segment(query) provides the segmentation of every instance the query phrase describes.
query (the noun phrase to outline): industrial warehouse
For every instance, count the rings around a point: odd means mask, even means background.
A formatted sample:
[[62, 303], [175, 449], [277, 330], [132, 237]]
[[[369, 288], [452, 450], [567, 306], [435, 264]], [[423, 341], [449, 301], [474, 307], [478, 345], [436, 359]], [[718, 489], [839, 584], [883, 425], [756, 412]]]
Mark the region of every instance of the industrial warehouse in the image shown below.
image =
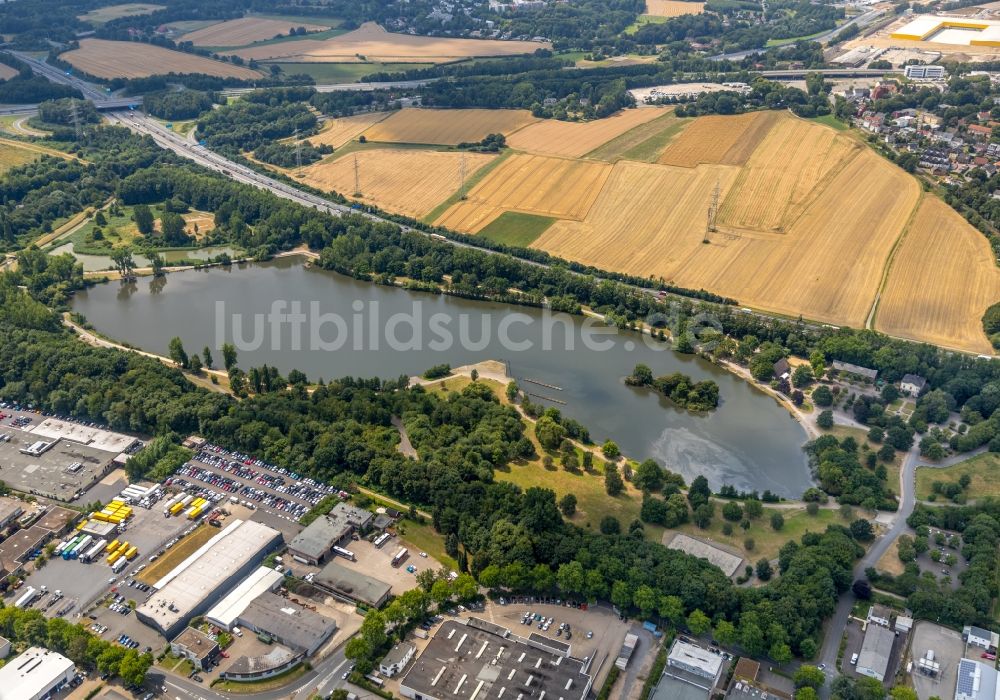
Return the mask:
[[401, 681], [400, 692], [405, 697], [417, 700], [452, 700], [482, 697], [500, 698], [545, 697], [580, 700], [586, 697], [591, 687], [591, 679], [581, 661], [543, 649], [514, 635], [507, 628], [470, 617], [467, 621], [448, 620], [441, 625], [428, 645]]
[[184, 627], [191, 618], [205, 611], [229, 591], [261, 562], [266, 555], [282, 543], [281, 533], [268, 526], [252, 521], [236, 520], [207, 542], [155, 584], [156, 593], [135, 610], [138, 619], [170, 638]]
[[370, 527], [374, 517], [373, 513], [344, 503], [338, 503], [329, 514], [319, 516], [289, 543], [289, 553], [302, 562], [317, 565], [327, 560], [336, 547], [350, 540], [354, 533], [365, 533]]
[[76, 671], [74, 663], [69, 659], [53, 651], [38, 647], [31, 647], [24, 652], [4, 665], [0, 670], [0, 700], [43, 700], [69, 683]]

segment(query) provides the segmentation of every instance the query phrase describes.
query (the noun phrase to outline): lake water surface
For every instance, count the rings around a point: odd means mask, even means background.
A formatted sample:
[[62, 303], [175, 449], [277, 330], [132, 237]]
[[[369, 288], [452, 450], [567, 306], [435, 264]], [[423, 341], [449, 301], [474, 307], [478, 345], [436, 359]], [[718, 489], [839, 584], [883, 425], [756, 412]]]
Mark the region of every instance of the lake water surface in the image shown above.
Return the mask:
[[[549, 397], [566, 403], [549, 403], [588, 427], [595, 442], [614, 438], [627, 456], [640, 460], [651, 456], [689, 480], [703, 473], [715, 489], [726, 482], [740, 489], [770, 490], [785, 497], [799, 497], [812, 483], [802, 446], [806, 439], [805, 431], [775, 400], [728, 372], [698, 358], [651, 348], [635, 334], [596, 337], [592, 343], [611, 343], [611, 350], [588, 349], [581, 337], [592, 322], [573, 316], [547, 323], [544, 310], [480, 302], [374, 285], [303, 265], [299, 259], [283, 259], [268, 263], [176, 272], [159, 279], [141, 278], [131, 286], [113, 282], [77, 294], [72, 306], [105, 335], [165, 355], [171, 338], [179, 334], [190, 354], [210, 345], [217, 362], [221, 362], [220, 342], [238, 340], [240, 367], [275, 365], [284, 373], [297, 367], [312, 380], [321, 378], [415, 375], [436, 364], [464, 365], [488, 359], [506, 360], [511, 373], [538, 403]], [[697, 380], [714, 379], [720, 386], [721, 405], [715, 412], [702, 415], [681, 410], [653, 392], [625, 387], [622, 381], [637, 363], [648, 364], [656, 376], [681, 371]], [[298, 325], [269, 323], [276, 299], [285, 312], [297, 304], [307, 320]], [[451, 334], [455, 342], [445, 343], [444, 330]]]

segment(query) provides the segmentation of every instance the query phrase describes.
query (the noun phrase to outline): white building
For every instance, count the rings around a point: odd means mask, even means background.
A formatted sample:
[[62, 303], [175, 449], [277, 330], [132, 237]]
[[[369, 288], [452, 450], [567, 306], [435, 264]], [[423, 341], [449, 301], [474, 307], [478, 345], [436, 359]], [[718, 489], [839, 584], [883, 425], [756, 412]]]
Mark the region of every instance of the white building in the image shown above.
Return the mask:
[[402, 671], [407, 665], [413, 657], [415, 652], [415, 646], [407, 642], [401, 642], [393, 647], [380, 662], [379, 669], [381, 674], [387, 677], [393, 677]]
[[926, 379], [921, 376], [913, 374], [905, 374], [901, 380], [900, 385], [900, 390], [915, 397], [919, 395], [926, 385]]
[[974, 626], [968, 626], [963, 629], [963, 636], [968, 644], [974, 646], [987, 650], [993, 649], [997, 648], [1000, 641], [1000, 637], [997, 633]]
[[907, 79], [941, 79], [945, 77], [945, 70], [944, 66], [934, 65], [907, 65], [904, 69], [904, 74]]
[[230, 593], [206, 613], [206, 620], [221, 629], [228, 630], [232, 628], [241, 614], [248, 608], [250, 604], [264, 593], [276, 590], [284, 578], [282, 574], [271, 568], [262, 566], [253, 572]]
[[31, 647], [23, 653], [10, 661], [0, 669], [0, 700], [41, 700], [61, 688], [72, 679], [76, 672], [73, 662], [60, 654], [40, 647]]

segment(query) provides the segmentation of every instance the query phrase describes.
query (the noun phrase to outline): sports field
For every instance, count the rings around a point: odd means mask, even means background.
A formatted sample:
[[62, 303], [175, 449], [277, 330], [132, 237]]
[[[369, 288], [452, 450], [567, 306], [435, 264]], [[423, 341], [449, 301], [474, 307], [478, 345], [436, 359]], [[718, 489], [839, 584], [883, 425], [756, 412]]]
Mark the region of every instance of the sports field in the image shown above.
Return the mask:
[[646, 14], [659, 17], [675, 17], [690, 14], [701, 14], [704, 10], [704, 2], [686, 2], [679, 0], [646, 0]]
[[493, 132], [507, 135], [527, 125], [539, 121], [526, 110], [458, 109], [437, 110], [433, 109], [407, 108], [396, 112], [373, 126], [364, 133], [367, 140], [373, 142], [430, 144], [439, 145], [455, 145], [462, 142], [478, 142]]
[[361, 194], [359, 199], [390, 211], [419, 219], [459, 189], [461, 184], [461, 159], [465, 160], [466, 178], [471, 176], [496, 156], [483, 154], [406, 149], [379, 148], [359, 151], [330, 161], [322, 161], [296, 172], [302, 181], [319, 189], [335, 191], [350, 198], [355, 192], [355, 161]]
[[305, 62], [349, 62], [364, 61], [441, 63], [476, 57], [505, 56], [529, 54], [540, 48], [551, 49], [550, 42], [486, 40], [444, 37], [437, 37], [390, 33], [377, 24], [370, 22], [353, 31], [325, 40], [307, 38], [247, 48], [234, 52], [245, 59]]
[[468, 193], [466, 200], [458, 203], [434, 223], [459, 231], [475, 233], [505, 211], [515, 211], [562, 219], [580, 220], [586, 216], [610, 174], [612, 166], [602, 163], [523, 154], [514, 154], [494, 169]]
[[162, 5], [143, 3], [126, 3], [124, 4], [113, 5], [92, 10], [77, 17], [81, 20], [98, 24], [103, 24], [112, 20], [130, 16], [145, 15], [166, 8]]
[[984, 334], [980, 320], [987, 307], [1000, 300], [1000, 274], [988, 240], [941, 200], [926, 194], [892, 262], [886, 285], [880, 299], [875, 322], [876, 329], [895, 335], [981, 353], [992, 353], [991, 346]]
[[508, 137], [508, 144], [513, 148], [533, 153], [569, 157], [580, 157], [638, 126], [663, 115], [670, 108], [643, 107], [641, 108], [623, 110], [609, 118], [584, 122], [570, 122], [554, 120], [542, 120], [520, 130]]
[[307, 140], [316, 145], [326, 144], [338, 149], [357, 137], [367, 129], [387, 117], [391, 113], [383, 112], [368, 112], [347, 117], [328, 120], [318, 134], [310, 136]]
[[138, 78], [171, 73], [184, 74], [200, 73], [220, 77], [230, 77], [249, 80], [262, 77], [257, 71], [208, 58], [138, 42], [101, 40], [88, 38], [80, 41], [80, 47], [59, 56], [78, 69], [96, 77], [105, 79], [122, 78]]
[[243, 46], [271, 39], [278, 35], [288, 35], [291, 28], [303, 27], [310, 32], [320, 31], [330, 28], [326, 25], [294, 23], [279, 20], [254, 17], [246, 17], [220, 22], [183, 35], [180, 40], [192, 42], [196, 46], [230, 47]]

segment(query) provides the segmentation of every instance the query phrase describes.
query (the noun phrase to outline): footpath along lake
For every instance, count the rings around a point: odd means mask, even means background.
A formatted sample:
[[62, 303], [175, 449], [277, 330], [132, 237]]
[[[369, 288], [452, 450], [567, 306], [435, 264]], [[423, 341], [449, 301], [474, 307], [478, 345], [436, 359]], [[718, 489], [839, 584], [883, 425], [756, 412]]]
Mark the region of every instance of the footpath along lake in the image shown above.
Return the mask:
[[[555, 404], [534, 396], [531, 400], [553, 406], [588, 427], [595, 442], [613, 438], [628, 456], [640, 460], [651, 456], [689, 480], [703, 473], [715, 489], [726, 482], [740, 489], [768, 490], [795, 499], [813, 484], [802, 447], [807, 437], [802, 427], [772, 398], [728, 372], [695, 357], [655, 349], [632, 333], [619, 335], [592, 331], [593, 322], [567, 315], [554, 319], [544, 310], [473, 301], [376, 285], [303, 265], [299, 258], [287, 258], [267, 263], [177, 272], [156, 280], [141, 278], [133, 284], [108, 283], [78, 293], [72, 304], [101, 334], [165, 356], [171, 336], [180, 335], [189, 354], [210, 345], [217, 364], [221, 364], [221, 342], [236, 342], [240, 367], [274, 365], [284, 374], [297, 367], [312, 380], [323, 378], [415, 375], [438, 363], [460, 366], [488, 359], [507, 361], [510, 372], [525, 391], [566, 403]], [[654, 393], [625, 387], [622, 382], [638, 362], [649, 365], [656, 376], [681, 371], [697, 380], [712, 379], [719, 384], [721, 404], [713, 414], [690, 414]], [[296, 311], [303, 317], [300, 322], [271, 323], [268, 313]], [[528, 378], [562, 390], [529, 383]]]

